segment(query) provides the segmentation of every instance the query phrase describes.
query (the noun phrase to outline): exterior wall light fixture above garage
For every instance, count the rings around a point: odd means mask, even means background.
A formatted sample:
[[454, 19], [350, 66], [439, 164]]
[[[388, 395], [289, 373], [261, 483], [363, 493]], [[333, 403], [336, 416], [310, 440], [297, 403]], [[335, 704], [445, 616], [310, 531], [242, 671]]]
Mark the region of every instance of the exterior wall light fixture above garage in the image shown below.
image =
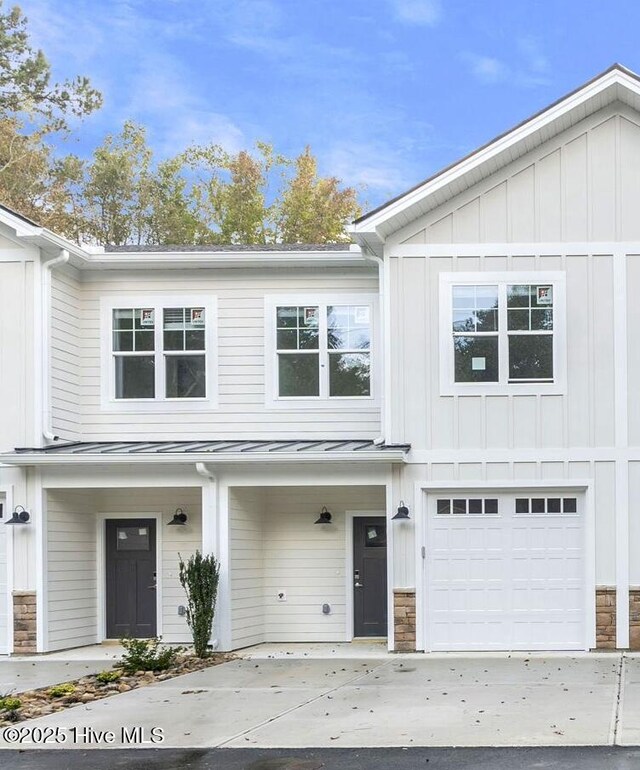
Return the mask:
[[409, 510], [402, 499], [396, 513], [392, 518], [393, 521], [400, 520], [410, 520]]
[[11, 517], [6, 523], [7, 525], [24, 524], [28, 523], [30, 519], [30, 514], [22, 506], [18, 505], [13, 512]]

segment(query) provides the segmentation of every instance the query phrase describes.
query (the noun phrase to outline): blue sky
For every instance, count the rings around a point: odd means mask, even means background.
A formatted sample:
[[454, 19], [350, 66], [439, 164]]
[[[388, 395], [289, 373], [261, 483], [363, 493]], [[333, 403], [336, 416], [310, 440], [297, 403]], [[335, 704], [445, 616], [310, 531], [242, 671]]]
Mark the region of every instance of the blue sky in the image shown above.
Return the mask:
[[322, 172], [337, 175], [347, 183], [364, 186], [363, 200], [372, 207], [427, 177], [553, 101], [617, 61], [640, 71], [640, 2], [609, 0], [474, 0], [20, 0], [36, 44], [46, 52], [57, 77], [87, 74], [104, 93], [105, 107], [79, 126], [69, 150], [86, 156], [107, 131], [117, 131], [129, 117], [148, 126], [150, 142], [160, 156], [177, 153], [193, 142], [216, 142], [234, 151], [259, 140], [271, 141], [279, 152], [296, 155], [308, 142], [318, 156]]

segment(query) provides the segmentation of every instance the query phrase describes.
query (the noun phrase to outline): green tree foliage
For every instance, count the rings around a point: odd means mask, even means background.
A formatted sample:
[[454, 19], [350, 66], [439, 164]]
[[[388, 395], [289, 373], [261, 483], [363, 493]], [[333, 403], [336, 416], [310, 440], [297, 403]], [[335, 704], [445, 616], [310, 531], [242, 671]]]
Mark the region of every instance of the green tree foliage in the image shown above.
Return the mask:
[[294, 160], [295, 174], [286, 184], [280, 201], [276, 207], [276, 215], [278, 219], [278, 230], [281, 240], [286, 243], [315, 243], [349, 241], [345, 229], [347, 224], [360, 214], [356, 191], [353, 187], [342, 188], [339, 180], [335, 177], [319, 178], [317, 162], [308, 145], [302, 154]]
[[26, 19], [19, 7], [15, 6], [6, 11], [4, 1], [0, 0], [0, 114], [4, 117], [23, 117], [36, 126], [40, 134], [69, 130], [68, 120], [70, 116], [83, 117], [101, 106], [102, 100], [101, 94], [93, 88], [87, 78], [80, 76], [60, 83], [52, 82], [50, 65], [42, 51], [33, 49], [30, 43]]
[[294, 160], [275, 153], [271, 145], [259, 142], [253, 149], [230, 152], [215, 144], [192, 147], [177, 156], [157, 161], [149, 146], [145, 128], [128, 120], [118, 134], [107, 135], [88, 160], [57, 154], [47, 142], [51, 134], [73, 135], [73, 120], [88, 115], [100, 106], [103, 98], [82, 75], [59, 83], [52, 80], [51, 68], [43, 52], [31, 47], [26, 19], [18, 7], [8, 7], [0, 0], [0, 202], [73, 240], [108, 245], [160, 245], [222, 243], [236, 244], [315, 243], [348, 241], [344, 227], [360, 211], [354, 187], [344, 187], [336, 177], [319, 177], [317, 161], [308, 147]]
[[195, 654], [200, 658], [206, 658], [209, 653], [208, 646], [212, 630], [219, 579], [220, 570], [218, 562], [213, 555], [203, 555], [199, 550], [185, 562], [179, 555], [179, 579], [187, 598], [187, 607], [186, 618], [192, 633]]

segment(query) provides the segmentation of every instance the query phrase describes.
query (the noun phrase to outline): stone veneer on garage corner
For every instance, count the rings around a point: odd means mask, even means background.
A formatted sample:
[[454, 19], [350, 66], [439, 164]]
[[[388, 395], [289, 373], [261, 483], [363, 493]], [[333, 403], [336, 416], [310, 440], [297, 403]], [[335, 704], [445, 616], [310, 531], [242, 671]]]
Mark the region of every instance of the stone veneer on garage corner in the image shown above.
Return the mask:
[[630, 650], [640, 650], [640, 587], [630, 587], [629, 604], [630, 646]]
[[616, 649], [616, 589], [609, 587], [598, 587], [596, 590], [596, 649]]
[[398, 589], [394, 591], [394, 651], [399, 652], [411, 652], [416, 650], [416, 602], [415, 591], [412, 589]]
[[13, 591], [14, 638], [14, 654], [26, 654], [37, 653], [36, 593], [34, 591]]

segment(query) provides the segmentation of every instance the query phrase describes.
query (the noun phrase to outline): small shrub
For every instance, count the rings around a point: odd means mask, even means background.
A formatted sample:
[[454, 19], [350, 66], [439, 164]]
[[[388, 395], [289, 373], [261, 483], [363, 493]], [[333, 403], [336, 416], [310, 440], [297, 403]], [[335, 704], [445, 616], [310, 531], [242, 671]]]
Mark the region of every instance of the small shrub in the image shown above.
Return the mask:
[[120, 679], [122, 674], [119, 670], [104, 670], [106, 671], [99, 672], [96, 676], [97, 681], [102, 684], [106, 684], [115, 682]]
[[204, 555], [197, 551], [185, 564], [179, 554], [179, 580], [187, 595], [187, 610], [186, 615], [188, 624], [191, 630], [194, 646], [194, 650], [197, 657], [204, 658], [209, 654], [208, 645], [212, 630], [219, 579], [219, 564], [213, 555]]
[[130, 674], [140, 671], [163, 671], [168, 669], [173, 665], [178, 654], [183, 651], [184, 647], [160, 647], [160, 638], [146, 639], [140, 639], [124, 638], [119, 641], [125, 649], [120, 662], [125, 673]]
[[50, 698], [54, 698], [63, 697], [73, 695], [76, 693], [76, 686], [70, 683], [64, 683], [51, 687], [47, 692]]
[[0, 697], [0, 711], [9, 712], [14, 712], [21, 707], [21, 703], [20, 699], [10, 696]]

